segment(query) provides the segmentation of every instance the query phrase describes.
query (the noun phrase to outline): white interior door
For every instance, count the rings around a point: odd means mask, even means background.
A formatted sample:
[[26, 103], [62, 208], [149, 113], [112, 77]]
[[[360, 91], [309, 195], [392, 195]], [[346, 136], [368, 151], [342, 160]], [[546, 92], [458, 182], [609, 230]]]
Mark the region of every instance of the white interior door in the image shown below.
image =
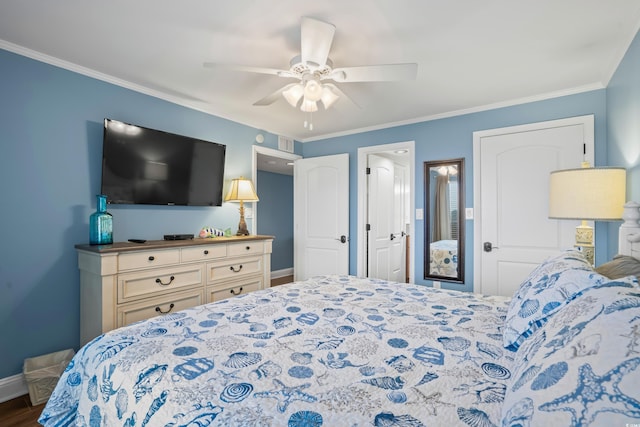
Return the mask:
[[407, 262], [406, 238], [406, 233], [408, 221], [406, 220], [407, 212], [407, 200], [409, 192], [408, 188], [407, 171], [406, 167], [396, 163], [394, 166], [393, 217], [393, 232], [395, 237], [392, 242], [391, 259], [391, 274], [389, 280], [400, 282], [407, 282], [406, 268]]
[[335, 155], [295, 160], [294, 167], [294, 271], [295, 280], [301, 280], [318, 275], [333, 274], [348, 274], [349, 266], [349, 158], [348, 154]]
[[394, 178], [395, 174], [393, 161], [384, 157], [371, 154], [368, 158], [368, 202], [367, 206], [369, 227], [368, 232], [368, 277], [390, 280], [393, 273], [393, 246], [395, 246], [394, 227]]
[[476, 291], [484, 293], [511, 296], [534, 267], [546, 258], [562, 250], [573, 246], [576, 222], [548, 219], [548, 192], [550, 172], [554, 170], [579, 167], [584, 158], [593, 164], [593, 115], [479, 132], [474, 132], [474, 201], [476, 216], [474, 240], [475, 273], [474, 278]]

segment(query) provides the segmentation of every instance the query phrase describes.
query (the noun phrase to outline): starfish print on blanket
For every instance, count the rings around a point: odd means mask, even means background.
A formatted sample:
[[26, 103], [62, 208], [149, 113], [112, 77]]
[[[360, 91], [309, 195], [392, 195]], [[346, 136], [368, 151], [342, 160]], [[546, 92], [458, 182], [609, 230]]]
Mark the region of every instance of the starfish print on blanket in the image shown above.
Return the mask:
[[377, 325], [372, 325], [366, 322], [362, 322], [363, 325], [367, 327], [365, 328], [367, 329], [358, 331], [360, 333], [373, 333], [380, 341], [383, 337], [383, 333], [388, 332], [395, 332], [390, 330], [386, 329], [386, 323]]
[[469, 351], [465, 351], [462, 355], [460, 355], [452, 353], [451, 356], [455, 357], [459, 359], [457, 363], [460, 364], [466, 362], [472, 362], [475, 366], [479, 367], [480, 366], [478, 361], [477, 360], [481, 361], [485, 359], [479, 356], [473, 356]]
[[622, 393], [618, 386], [626, 374], [636, 369], [640, 364], [640, 357], [626, 360], [600, 377], [594, 373], [590, 364], [585, 364], [580, 367], [578, 372], [579, 376], [575, 391], [543, 404], [538, 409], [545, 411], [567, 411], [571, 413], [572, 419], [571, 425], [576, 427], [590, 424], [600, 412], [610, 412], [619, 413], [632, 418], [640, 418], [640, 401]]
[[417, 395], [415, 401], [408, 402], [411, 404], [420, 405], [425, 409], [429, 415], [436, 416], [438, 415], [437, 411], [438, 407], [446, 406], [451, 407], [455, 407], [455, 405], [441, 400], [442, 394], [441, 392], [436, 392], [429, 395], [426, 395], [418, 389], [412, 386], [411, 390]]
[[279, 380], [275, 379], [273, 381], [275, 388], [274, 390], [254, 393], [254, 397], [260, 397], [273, 398], [278, 401], [277, 408], [279, 412], [284, 413], [291, 402], [297, 400], [312, 403], [318, 401], [315, 396], [305, 393], [300, 390], [308, 388], [311, 384], [307, 383], [294, 387], [289, 387]]
[[197, 332], [193, 332], [189, 327], [184, 327], [183, 330], [182, 335], [166, 335], [169, 336], [173, 336], [178, 338], [174, 345], [175, 346], [180, 345], [189, 340], [192, 340], [200, 342], [204, 342], [204, 340], [199, 336], [209, 331], [205, 330]]

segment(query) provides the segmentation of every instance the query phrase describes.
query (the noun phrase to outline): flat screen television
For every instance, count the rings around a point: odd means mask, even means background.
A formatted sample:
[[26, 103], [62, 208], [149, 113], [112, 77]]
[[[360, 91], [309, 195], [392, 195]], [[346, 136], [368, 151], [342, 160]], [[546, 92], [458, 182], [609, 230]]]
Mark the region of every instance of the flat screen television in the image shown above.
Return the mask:
[[110, 119], [104, 120], [101, 193], [107, 196], [107, 203], [116, 204], [173, 205], [182, 206], [221, 206], [222, 199], [226, 146], [216, 143], [133, 125]]

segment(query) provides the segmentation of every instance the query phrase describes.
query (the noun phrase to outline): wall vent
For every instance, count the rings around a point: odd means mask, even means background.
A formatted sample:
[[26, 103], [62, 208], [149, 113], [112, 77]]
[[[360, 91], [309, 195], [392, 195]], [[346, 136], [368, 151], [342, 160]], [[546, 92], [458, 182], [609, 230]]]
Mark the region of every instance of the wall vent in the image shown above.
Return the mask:
[[278, 149], [289, 153], [293, 153], [294, 151], [294, 142], [292, 138], [290, 138], [283, 136], [278, 136]]

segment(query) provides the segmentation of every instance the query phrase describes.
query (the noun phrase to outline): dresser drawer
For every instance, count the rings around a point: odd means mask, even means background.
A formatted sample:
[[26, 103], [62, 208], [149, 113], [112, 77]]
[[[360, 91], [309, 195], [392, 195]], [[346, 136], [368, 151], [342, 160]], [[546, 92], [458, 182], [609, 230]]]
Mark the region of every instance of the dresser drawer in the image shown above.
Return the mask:
[[117, 306], [117, 323], [116, 327], [124, 326], [139, 321], [151, 318], [158, 315], [177, 312], [177, 311], [203, 304], [203, 297], [201, 289], [175, 293], [161, 297], [123, 305]]
[[263, 280], [262, 276], [252, 278], [248, 278], [245, 280], [237, 281], [233, 281], [232, 284], [228, 284], [225, 286], [216, 286], [207, 288], [207, 302], [213, 302], [240, 295], [243, 295], [258, 290], [263, 289]]
[[118, 270], [123, 271], [144, 268], [149, 268], [160, 267], [168, 265], [177, 264], [180, 262], [180, 249], [171, 249], [167, 250], [145, 251], [124, 253], [118, 256]]
[[227, 245], [223, 244], [219, 244], [217, 245], [211, 245], [194, 247], [188, 248], [184, 248], [181, 250], [182, 258], [182, 262], [201, 261], [205, 261], [210, 259], [223, 258], [227, 256]]
[[232, 260], [225, 259], [215, 262], [207, 263], [207, 283], [212, 284], [224, 281], [239, 279], [249, 275], [260, 274], [263, 272], [263, 268], [264, 258], [261, 256], [253, 256], [249, 257], [243, 257]]
[[179, 266], [118, 274], [118, 303], [122, 303], [145, 297], [173, 292], [179, 290], [203, 285], [203, 268], [202, 264], [195, 264], [191, 265]]
[[234, 243], [228, 244], [227, 253], [228, 256], [231, 257], [249, 255], [256, 255], [264, 253], [264, 243], [259, 241], [250, 241], [243, 243]]

